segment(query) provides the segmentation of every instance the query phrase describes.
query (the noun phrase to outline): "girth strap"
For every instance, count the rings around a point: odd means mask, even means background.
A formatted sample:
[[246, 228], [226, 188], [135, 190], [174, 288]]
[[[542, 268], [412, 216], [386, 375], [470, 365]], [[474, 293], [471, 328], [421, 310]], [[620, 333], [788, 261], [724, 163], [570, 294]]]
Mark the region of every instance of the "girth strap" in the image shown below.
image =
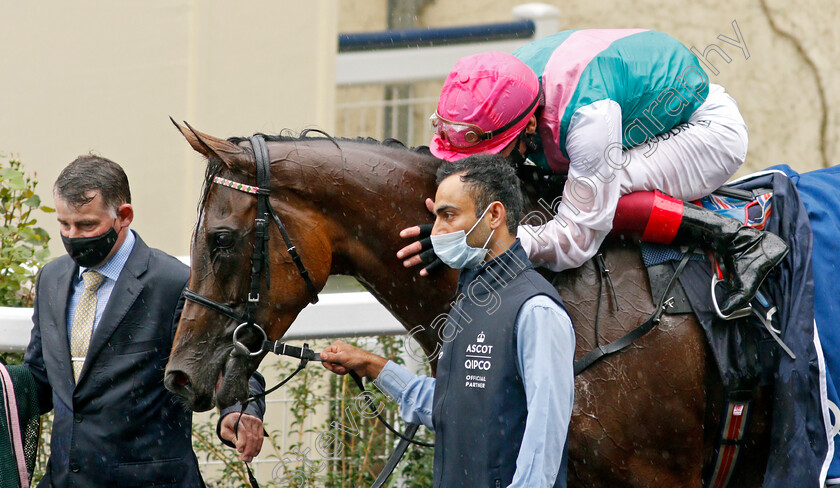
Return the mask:
[[704, 480], [704, 488], [727, 488], [736, 467], [746, 431], [753, 399], [754, 391], [731, 391], [728, 396], [728, 401], [723, 419], [719, 444], [715, 450], [714, 461], [711, 465], [713, 467], [708, 478]]
[[658, 324], [668, 302], [668, 296], [676, 282], [677, 279], [689, 261], [696, 247], [692, 247], [685, 254], [681, 260], [658, 303], [657, 308], [647, 320], [636, 328], [628, 333], [624, 336], [606, 345], [599, 345], [579, 360], [575, 362], [574, 368], [575, 376], [577, 376], [597, 361], [607, 356], [623, 350], [637, 340], [645, 335]]

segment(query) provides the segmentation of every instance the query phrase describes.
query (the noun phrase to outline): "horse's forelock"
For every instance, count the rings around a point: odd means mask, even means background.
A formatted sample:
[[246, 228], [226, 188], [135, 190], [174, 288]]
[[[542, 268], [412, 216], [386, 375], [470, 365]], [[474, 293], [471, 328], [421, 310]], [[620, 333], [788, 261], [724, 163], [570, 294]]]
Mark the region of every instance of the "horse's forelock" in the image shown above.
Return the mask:
[[194, 242], [198, 235], [198, 230], [203, 220], [204, 212], [210, 190], [213, 184], [213, 178], [218, 175], [225, 166], [222, 161], [215, 157], [209, 157], [207, 160], [207, 164], [205, 170], [205, 175], [201, 192], [201, 196], [198, 203], [197, 214], [197, 218], [193, 233]]
[[[436, 160], [427, 146], [408, 147], [397, 139], [388, 138], [381, 141], [368, 137], [346, 138], [335, 138], [324, 131], [308, 129], [296, 134], [289, 129], [285, 129], [278, 135], [255, 134], [261, 136], [268, 142], [292, 143], [322, 141], [333, 144], [341, 150], [343, 143], [377, 146], [394, 150], [402, 150], [423, 156], [427, 156], [432, 160]], [[207, 160], [203, 185], [197, 211], [197, 218], [193, 234], [195, 239], [197, 231], [202, 223], [205, 209], [214, 178], [227, 169], [226, 164], [215, 156], [210, 156]], [[237, 145], [250, 140], [246, 137], [232, 137], [226, 140]], [[413, 164], [406, 161], [396, 159], [398, 163]]]

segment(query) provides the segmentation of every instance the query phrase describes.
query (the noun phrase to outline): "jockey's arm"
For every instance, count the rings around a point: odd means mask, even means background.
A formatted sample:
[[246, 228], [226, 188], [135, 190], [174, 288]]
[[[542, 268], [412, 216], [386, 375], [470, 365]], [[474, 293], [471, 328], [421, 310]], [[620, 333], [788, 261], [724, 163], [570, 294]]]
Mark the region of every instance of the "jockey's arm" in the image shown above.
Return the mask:
[[611, 229], [617, 203], [621, 193], [622, 172], [625, 171], [622, 150], [622, 122], [620, 105], [611, 100], [602, 100], [580, 108], [572, 117], [566, 139], [566, 148], [570, 163], [562, 199], [551, 203], [553, 215], [544, 215], [543, 224], [520, 226], [517, 234], [532, 263], [557, 271], [579, 267], [594, 255]]

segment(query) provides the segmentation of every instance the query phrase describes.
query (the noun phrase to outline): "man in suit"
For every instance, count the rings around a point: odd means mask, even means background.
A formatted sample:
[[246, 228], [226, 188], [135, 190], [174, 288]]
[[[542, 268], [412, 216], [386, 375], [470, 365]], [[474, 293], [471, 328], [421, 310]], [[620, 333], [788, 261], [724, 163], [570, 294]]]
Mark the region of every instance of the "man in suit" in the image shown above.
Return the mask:
[[[37, 381], [41, 414], [55, 408], [49, 463], [40, 486], [166, 486], [191, 487], [204, 485], [191, 444], [191, 413], [163, 386], [163, 376], [183, 303], [179, 298], [189, 279], [189, 267], [161, 251], [149, 247], [129, 227], [134, 217], [127, 177], [120, 166], [107, 159], [95, 156], [80, 156], [62, 171], [53, 188], [62, 241], [68, 254], [45, 265], [37, 279], [31, 340], [23, 360]], [[251, 408], [239, 428], [239, 452], [248, 460], [260, 450], [264, 402]], [[223, 424], [232, 423], [237, 415], [224, 415]]]

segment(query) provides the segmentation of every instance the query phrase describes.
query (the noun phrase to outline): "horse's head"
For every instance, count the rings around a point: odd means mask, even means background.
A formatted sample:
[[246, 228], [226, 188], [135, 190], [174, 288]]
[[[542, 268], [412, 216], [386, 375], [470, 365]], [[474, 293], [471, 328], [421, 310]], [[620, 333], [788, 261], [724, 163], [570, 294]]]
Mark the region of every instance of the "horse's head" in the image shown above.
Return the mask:
[[[248, 142], [234, 143], [178, 126], [194, 149], [208, 158], [207, 175], [197, 223], [191, 243], [191, 274], [188, 289], [195, 294], [231, 308], [236, 314], [244, 315], [250, 291], [252, 258], [255, 245], [257, 206], [256, 195], [217, 183], [223, 180], [256, 186], [256, 171], [254, 150]], [[184, 306], [165, 378], [167, 388], [182, 396], [191, 408], [199, 411], [211, 408], [214, 403], [224, 407], [248, 396], [247, 379], [257, 367], [263, 355], [233, 354], [233, 332], [241, 322], [205, 305], [188, 300]], [[266, 248], [268, 269], [261, 272], [259, 301], [255, 305], [255, 322], [263, 327], [269, 337], [281, 338], [299, 312], [314, 297], [283, 243], [283, 238], [273, 222], [268, 222], [270, 249]], [[296, 246], [307, 251], [302, 258], [316, 292], [322, 288], [330, 272], [329, 226], [312, 207], [318, 202], [306, 201], [291, 183], [284, 183], [282, 190], [271, 195], [270, 204], [281, 213], [287, 231]], [[263, 338], [256, 328], [244, 327], [236, 339], [258, 351]], [[271, 282], [271, 288], [266, 287], [266, 274]], [[299, 183], [298, 178], [288, 180]]]
[[[378, 144], [343, 142], [322, 138], [294, 138], [272, 137], [267, 144], [271, 183], [269, 203], [283, 223], [314, 288], [314, 294], [292, 258], [277, 226], [268, 219], [268, 287], [263, 270], [254, 318], [272, 341], [281, 338], [299, 313], [323, 287], [330, 274], [347, 274], [355, 276], [408, 327], [432, 323], [435, 315], [445, 308], [454, 287], [455, 273], [442, 273], [434, 279], [417, 280], [416, 269], [404, 269], [394, 253], [405, 244], [398, 236], [399, 229], [433, 220], [423, 206], [423, 197], [433, 195], [436, 159]], [[243, 321], [251, 285], [258, 196], [232, 187], [230, 181], [257, 187], [256, 158], [251, 142], [246, 139], [221, 140], [178, 125], [191, 146], [208, 159], [204, 190], [191, 246], [191, 273], [188, 289], [193, 295], [184, 306], [165, 376], [166, 387], [184, 398], [191, 409], [202, 411], [217, 405], [223, 407], [248, 398], [248, 379], [265, 354], [250, 356], [234, 346], [234, 332]], [[259, 351], [263, 337], [256, 327], [243, 327], [235, 337], [252, 351]], [[428, 352], [434, 346], [436, 332], [430, 329], [415, 337]], [[196, 294], [231, 309], [227, 314], [210, 304], [195, 301]]]

